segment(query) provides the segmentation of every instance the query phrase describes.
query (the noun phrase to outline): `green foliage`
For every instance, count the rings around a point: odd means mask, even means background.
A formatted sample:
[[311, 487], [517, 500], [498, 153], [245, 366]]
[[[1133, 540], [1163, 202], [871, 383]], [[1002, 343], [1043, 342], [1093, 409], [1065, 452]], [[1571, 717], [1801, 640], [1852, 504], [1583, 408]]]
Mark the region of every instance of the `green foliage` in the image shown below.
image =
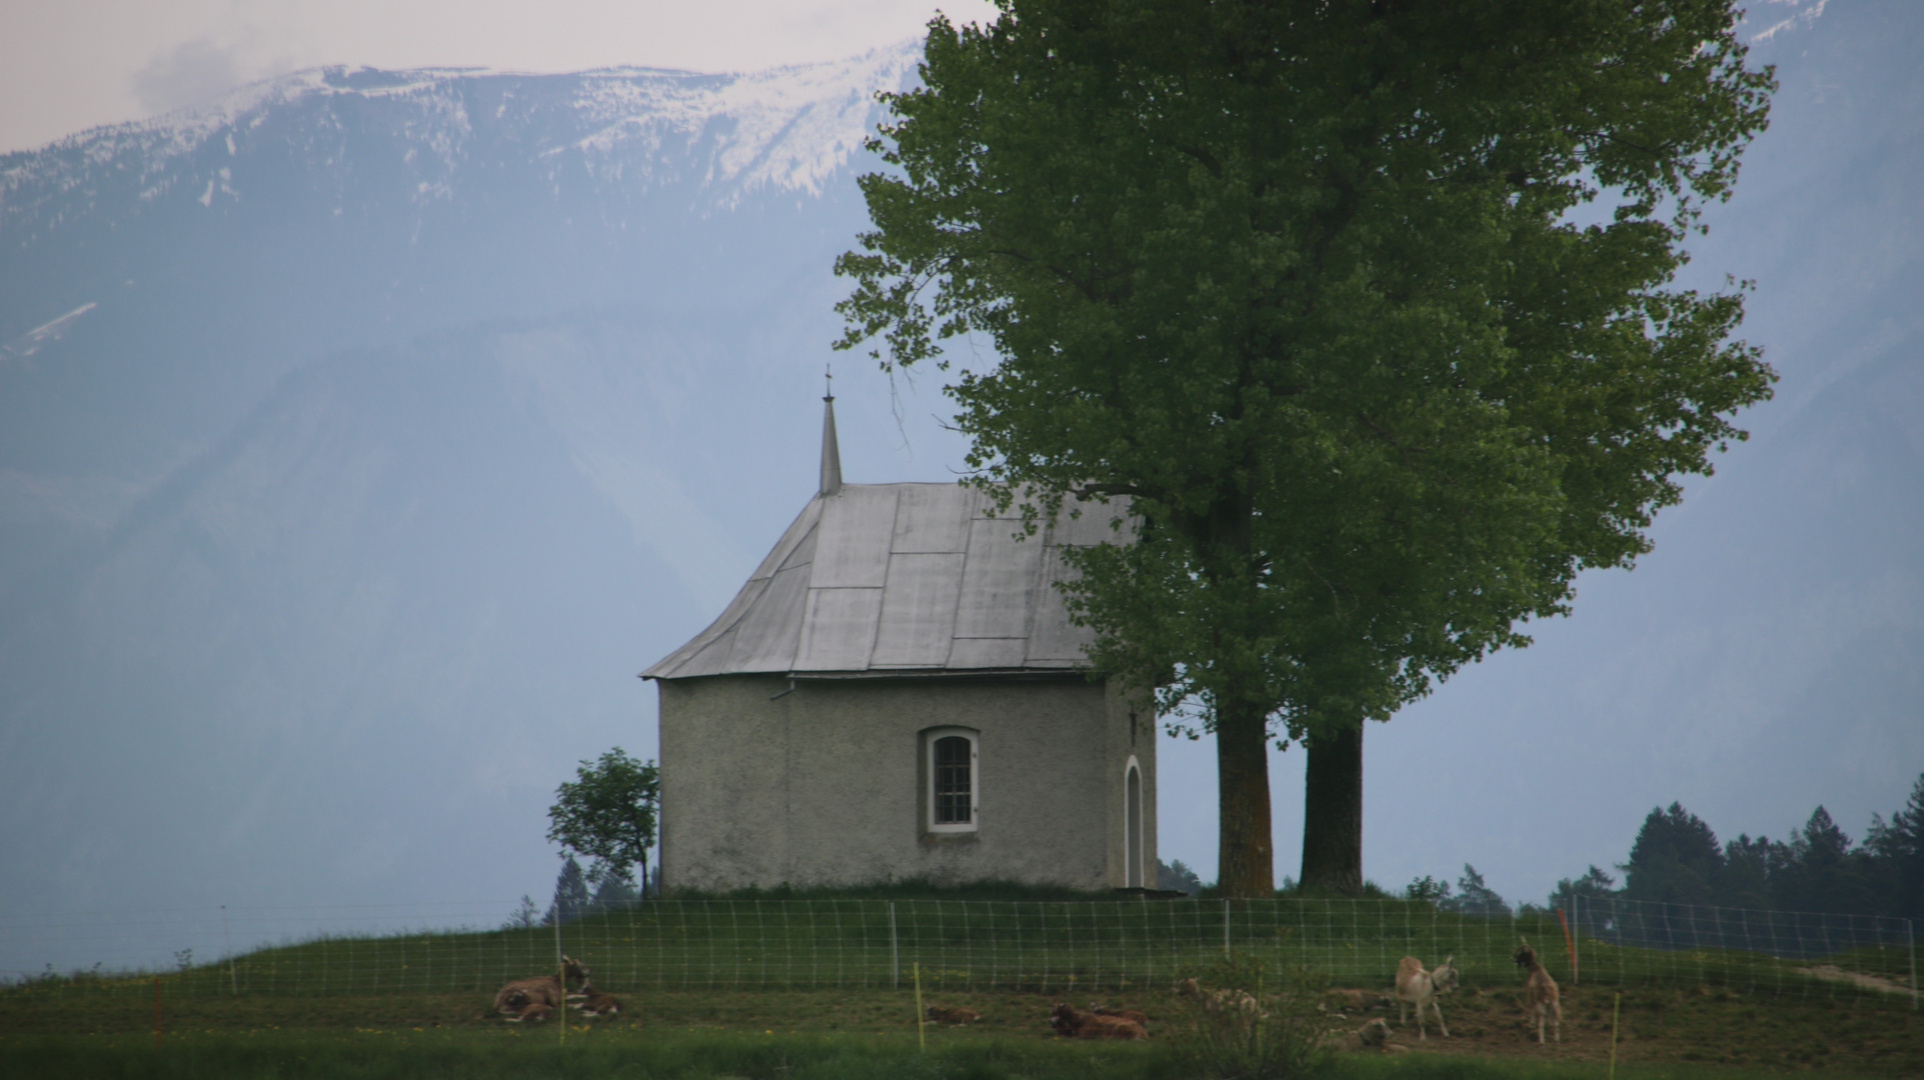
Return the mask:
[[1224, 1080], [1281, 1080], [1312, 1075], [1326, 1068], [1332, 1059], [1331, 1038], [1338, 1024], [1320, 1005], [1320, 994], [1329, 984], [1328, 978], [1305, 969], [1277, 966], [1247, 952], [1234, 953], [1211, 964], [1199, 978], [1202, 994], [1184, 998], [1176, 1032], [1170, 1037], [1178, 1054], [1193, 1065], [1193, 1075]]
[[[1643, 530], [1730, 438], [1735, 411], [1769, 396], [1773, 374], [1754, 349], [1733, 340], [1742, 298], [1670, 287], [1702, 202], [1728, 197], [1740, 151], [1763, 125], [1770, 74], [1746, 70], [1731, 0], [1677, 0], [1635, 5], [1513, 0], [1472, 6], [1295, 0], [1197, 5], [1170, 0], [1005, 0], [990, 27], [930, 23], [922, 88], [884, 97], [895, 117], [874, 145], [896, 170], [862, 179], [875, 229], [836, 268], [853, 279], [844, 348], [875, 337], [885, 367], [940, 362], [940, 338], [983, 334], [1001, 356], [994, 370], [959, 372], [950, 386], [979, 480], [1008, 501], [1025, 484], [1047, 511], [1073, 495], [1083, 513], [1138, 515], [1134, 542], [1079, 550], [1067, 592], [1074, 616], [1097, 631], [1096, 666], [1158, 695], [1165, 713], [1196, 703], [1205, 726], [1237, 738], [1226, 760], [1261, 762], [1266, 724], [1287, 740], [1337, 735], [1394, 710], [1493, 648], [1527, 644], [1517, 621], [1565, 612], [1581, 568], [1625, 566], [1650, 547]], [[1225, 887], [1267, 892], [1266, 800], [1224, 784]]]
[[1618, 895], [1614, 877], [1592, 864], [1584, 875], [1574, 880], [1566, 878], [1559, 880], [1549, 899], [1549, 907], [1553, 909], [1572, 910], [1572, 897], [1587, 899], [1598, 899]]
[[1614, 878], [1593, 866], [1581, 880], [1560, 880], [1549, 901], [1553, 907], [1567, 907], [1571, 896], [1710, 905], [1746, 909], [1924, 918], [1924, 775], [1920, 775], [1905, 805], [1888, 822], [1875, 814], [1863, 844], [1857, 845], [1821, 805], [1786, 842], [1744, 834], [1721, 845], [1709, 825], [1677, 803], [1650, 811], [1631, 846], [1623, 889], [1613, 889]]
[[1457, 881], [1457, 893], [1453, 896], [1449, 896], [1447, 885], [1438, 905], [1444, 909], [1470, 915], [1489, 917], [1506, 916], [1510, 914], [1509, 906], [1500, 895], [1486, 885], [1482, 875], [1476, 871], [1472, 865], [1465, 863], [1463, 876]]
[[565, 859], [557, 876], [553, 899], [543, 921], [543, 925], [566, 924], [586, 913], [592, 908], [587, 878], [577, 860], [571, 855]]
[[1893, 813], [1891, 820], [1887, 825], [1880, 815], [1874, 815], [1865, 845], [1885, 871], [1889, 881], [1895, 914], [1924, 921], [1924, 774], [1920, 774], [1911, 791], [1905, 807]]
[[540, 925], [541, 911], [529, 895], [524, 894], [518, 906], [503, 923], [501, 929], [505, 931], [528, 930]]
[[659, 767], [652, 761], [636, 761], [617, 746], [594, 761], [581, 761], [576, 781], [562, 783], [557, 790], [557, 803], [548, 809], [551, 822], [548, 839], [574, 852], [591, 857], [618, 871], [639, 864], [645, 893], [648, 881], [647, 854], [656, 839], [660, 791]]
[[1413, 880], [1405, 890], [1405, 895], [1408, 899], [1416, 901], [1433, 902], [1440, 901], [1449, 895], [1452, 886], [1446, 881], [1438, 881], [1428, 874]]
[[1713, 831], [1701, 820], [1675, 802], [1666, 810], [1652, 809], [1634, 841], [1626, 868], [1625, 896], [1635, 899], [1679, 903], [1713, 904], [1713, 882], [1725, 865], [1724, 854]]
[[1181, 891], [1193, 896], [1200, 894], [1204, 888], [1204, 884], [1196, 872], [1179, 859], [1169, 864], [1164, 864], [1158, 858], [1158, 888]]

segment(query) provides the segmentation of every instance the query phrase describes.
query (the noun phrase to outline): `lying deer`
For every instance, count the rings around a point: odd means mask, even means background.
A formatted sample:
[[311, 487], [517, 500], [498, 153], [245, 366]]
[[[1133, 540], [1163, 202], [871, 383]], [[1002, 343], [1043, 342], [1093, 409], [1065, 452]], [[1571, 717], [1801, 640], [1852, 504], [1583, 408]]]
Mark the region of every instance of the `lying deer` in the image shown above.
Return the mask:
[[622, 1005], [619, 999], [595, 988], [590, 981], [584, 980], [581, 989], [581, 1001], [571, 1003], [570, 1007], [578, 1009], [585, 1017], [599, 1017], [615, 1015], [621, 1011]]
[[1550, 1022], [1556, 1041], [1560, 1043], [1560, 1004], [1559, 989], [1555, 981], [1540, 963], [1535, 952], [1523, 938], [1521, 946], [1513, 955], [1513, 961], [1526, 972], [1525, 993], [1526, 1006], [1536, 1022], [1538, 1043], [1544, 1044], [1544, 1025], [1547, 1018]]
[[505, 984], [497, 993], [494, 1000], [494, 1011], [503, 1014], [520, 1014], [527, 1006], [537, 1004], [555, 1008], [564, 1007], [569, 995], [563, 976], [570, 981], [578, 980], [585, 988], [588, 982], [589, 968], [574, 959], [562, 956], [562, 973], [518, 980]]
[[1147, 1038], [1147, 1032], [1143, 1025], [1123, 1018], [1082, 1012], [1065, 1003], [1058, 1003], [1051, 1012], [1050, 1024], [1059, 1034], [1079, 1038], [1110, 1038], [1136, 1040]]
[[1437, 996], [1458, 987], [1458, 978], [1452, 955], [1433, 970], [1425, 970], [1419, 960], [1407, 955], [1399, 962], [1395, 982], [1395, 996], [1398, 1002], [1399, 1024], [1407, 1024], [1407, 1006], [1414, 1003], [1420, 1040], [1427, 1038], [1424, 1028], [1425, 1008], [1433, 1011], [1442, 1035], [1447, 1038], [1449, 1034], [1437, 1001]]
[[1098, 1003], [1091, 1003], [1090, 1012], [1100, 1016], [1115, 1017], [1146, 1026], [1148, 1021], [1146, 1014], [1138, 1010], [1123, 1008], [1112, 1008], [1103, 1006]]

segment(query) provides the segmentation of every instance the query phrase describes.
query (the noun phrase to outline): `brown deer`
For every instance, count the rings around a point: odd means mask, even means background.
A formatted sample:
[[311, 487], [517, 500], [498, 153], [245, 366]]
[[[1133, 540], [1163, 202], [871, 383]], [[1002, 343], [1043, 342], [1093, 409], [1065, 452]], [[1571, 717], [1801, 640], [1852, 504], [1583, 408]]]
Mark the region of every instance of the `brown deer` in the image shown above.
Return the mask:
[[1556, 1041], [1560, 1044], [1560, 1008], [1559, 989], [1555, 981], [1539, 961], [1535, 952], [1523, 938], [1521, 946], [1513, 955], [1513, 961], [1526, 972], [1525, 993], [1526, 1006], [1535, 1020], [1537, 1028], [1537, 1040], [1541, 1046], [1544, 1042], [1544, 1026], [1546, 1019], [1550, 1022]]
[[619, 999], [595, 988], [591, 982], [584, 979], [581, 989], [581, 1000], [571, 1003], [570, 1007], [578, 1009], [586, 1018], [603, 1017], [618, 1014], [623, 1007]]
[[1147, 1038], [1147, 1031], [1141, 1024], [1118, 1017], [1082, 1012], [1065, 1003], [1058, 1003], [1051, 1012], [1050, 1023], [1058, 1034], [1079, 1038], [1109, 1038], [1135, 1040]]
[[1097, 1003], [1091, 1003], [1090, 1012], [1100, 1016], [1116, 1017], [1146, 1026], [1149, 1018], [1141, 1011], [1133, 1009], [1105, 1007]]
[[562, 956], [561, 973], [518, 980], [508, 983], [498, 990], [494, 1000], [494, 1011], [503, 1014], [520, 1014], [527, 1006], [537, 1004], [555, 1008], [563, 1007], [569, 995], [563, 976], [569, 981], [578, 981], [585, 986], [588, 982], [589, 968], [574, 959]]

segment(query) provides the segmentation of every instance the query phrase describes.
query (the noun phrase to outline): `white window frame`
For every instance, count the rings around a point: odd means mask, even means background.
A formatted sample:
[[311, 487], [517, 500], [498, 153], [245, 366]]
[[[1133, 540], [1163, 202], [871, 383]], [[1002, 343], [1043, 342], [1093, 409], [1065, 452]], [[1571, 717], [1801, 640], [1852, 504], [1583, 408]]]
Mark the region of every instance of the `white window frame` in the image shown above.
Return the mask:
[[[978, 831], [980, 820], [981, 779], [979, 733], [973, 729], [958, 727], [940, 727], [924, 730], [922, 751], [924, 776], [923, 827], [930, 834], [972, 833]], [[943, 823], [936, 822], [936, 776], [935, 748], [939, 740], [950, 737], [963, 737], [969, 742], [970, 786], [970, 821]]]

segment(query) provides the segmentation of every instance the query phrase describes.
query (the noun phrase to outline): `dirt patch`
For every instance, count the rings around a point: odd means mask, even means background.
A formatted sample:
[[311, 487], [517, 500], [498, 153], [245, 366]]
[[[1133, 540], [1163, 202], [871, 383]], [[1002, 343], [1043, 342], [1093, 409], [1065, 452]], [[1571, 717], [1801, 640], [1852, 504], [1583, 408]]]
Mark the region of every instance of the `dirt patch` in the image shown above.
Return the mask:
[[1858, 972], [1847, 971], [1835, 965], [1825, 964], [1809, 967], [1793, 968], [1794, 972], [1821, 979], [1851, 983], [1861, 988], [1910, 996], [1915, 992], [1910, 987], [1885, 977]]

